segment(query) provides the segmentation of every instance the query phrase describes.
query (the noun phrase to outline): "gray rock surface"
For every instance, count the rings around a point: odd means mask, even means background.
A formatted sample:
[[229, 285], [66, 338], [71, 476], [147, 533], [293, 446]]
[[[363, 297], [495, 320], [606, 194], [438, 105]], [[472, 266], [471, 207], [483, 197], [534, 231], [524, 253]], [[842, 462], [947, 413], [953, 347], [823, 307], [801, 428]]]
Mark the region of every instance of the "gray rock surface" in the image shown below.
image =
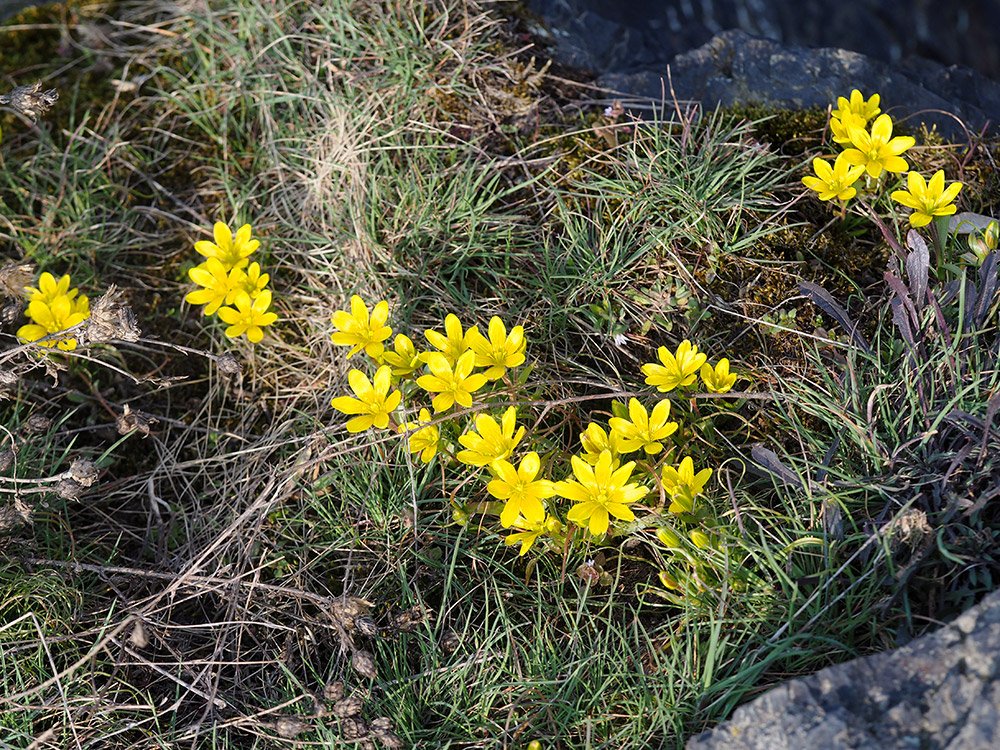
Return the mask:
[[737, 709], [730, 720], [688, 741], [686, 750], [994, 750], [1000, 747], [1000, 594], [996, 592], [948, 625], [897, 650], [855, 660], [779, 686]]
[[[825, 107], [856, 88], [866, 94], [881, 93], [883, 111], [889, 111], [897, 119], [909, 118], [937, 125], [942, 132], [953, 138], [965, 134], [956, 117], [975, 131], [990, 122], [995, 126], [1000, 122], [1000, 84], [959, 66], [946, 67], [918, 58], [894, 66], [845, 49], [789, 47], [739, 31], [725, 31], [697, 50], [677, 56], [670, 66], [670, 76], [677, 98], [700, 101], [707, 107], [757, 103], [784, 108]], [[661, 99], [666, 72], [601, 75], [597, 84], [637, 96]]]
[[789, 46], [844, 48], [894, 65], [916, 55], [944, 66], [962, 65], [1000, 81], [1000, 45], [996, 45], [996, 30], [1000, 25], [1000, 4], [994, 0], [844, 0], [625, 0], [526, 0], [528, 7], [542, 17], [553, 30], [557, 55], [571, 65], [601, 73], [662, 70], [673, 58], [707, 43], [714, 35], [733, 28]]

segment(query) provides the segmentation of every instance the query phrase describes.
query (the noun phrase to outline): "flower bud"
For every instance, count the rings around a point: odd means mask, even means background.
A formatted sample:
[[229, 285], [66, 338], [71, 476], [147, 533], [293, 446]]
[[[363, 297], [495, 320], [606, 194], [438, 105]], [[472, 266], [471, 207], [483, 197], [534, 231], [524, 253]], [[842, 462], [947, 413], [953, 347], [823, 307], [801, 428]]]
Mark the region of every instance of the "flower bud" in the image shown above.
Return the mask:
[[677, 548], [681, 547], [681, 544], [679, 536], [671, 530], [665, 527], [662, 527], [657, 530], [656, 535], [659, 541], [665, 546], [669, 548]]

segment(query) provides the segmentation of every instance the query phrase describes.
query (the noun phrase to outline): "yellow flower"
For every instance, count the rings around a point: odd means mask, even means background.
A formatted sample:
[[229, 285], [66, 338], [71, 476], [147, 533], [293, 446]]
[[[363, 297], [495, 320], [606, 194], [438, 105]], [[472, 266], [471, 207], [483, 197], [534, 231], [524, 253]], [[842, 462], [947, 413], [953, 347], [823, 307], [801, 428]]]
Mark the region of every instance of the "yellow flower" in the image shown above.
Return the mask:
[[605, 535], [609, 527], [609, 515], [624, 521], [634, 521], [634, 514], [628, 506], [648, 494], [648, 488], [628, 482], [636, 462], [629, 462], [617, 469], [613, 469], [611, 452], [603, 450], [596, 465], [592, 467], [576, 455], [571, 457], [574, 478], [555, 483], [555, 493], [576, 503], [567, 514], [567, 519], [580, 526], [588, 528], [593, 536]]
[[841, 120], [852, 116], [860, 119], [863, 125], [880, 113], [880, 94], [874, 94], [866, 101], [862, 93], [855, 88], [851, 93], [849, 101], [846, 97], [837, 97], [838, 108], [832, 112], [832, 117]]
[[704, 487], [713, 472], [710, 468], [704, 469], [695, 474], [693, 468], [693, 460], [689, 457], [685, 457], [677, 467], [664, 465], [661, 471], [661, 479], [664, 490], [671, 498], [672, 502], [668, 510], [676, 514], [692, 511], [695, 498], [703, 492]]
[[220, 261], [227, 272], [234, 268], [244, 268], [249, 262], [248, 258], [260, 245], [258, 240], [251, 239], [251, 226], [247, 223], [238, 229], [235, 237], [226, 223], [216, 222], [213, 228], [215, 242], [205, 241], [197, 241], [194, 246], [196, 251], [206, 258], [216, 258]]
[[877, 179], [883, 170], [895, 173], [903, 173], [909, 169], [908, 163], [900, 155], [915, 144], [915, 139], [908, 136], [892, 137], [892, 119], [883, 113], [874, 120], [870, 133], [862, 127], [854, 127], [850, 129], [851, 142], [854, 147], [844, 151], [842, 155], [848, 164], [864, 167], [870, 176]]
[[654, 386], [661, 392], [668, 392], [679, 386], [687, 386], [692, 384], [695, 380], [700, 367], [707, 359], [707, 354], [699, 353], [697, 346], [693, 346], [688, 340], [684, 340], [678, 347], [675, 354], [670, 353], [665, 347], [659, 347], [658, 356], [662, 365], [651, 363], [644, 364], [640, 370], [646, 375], [645, 383]]
[[488, 382], [484, 375], [472, 373], [475, 362], [475, 354], [469, 350], [461, 355], [453, 368], [445, 355], [437, 352], [425, 355], [426, 363], [432, 374], [417, 377], [416, 383], [426, 391], [438, 394], [431, 400], [435, 412], [445, 411], [456, 403], [465, 408], [472, 407], [472, 394]]
[[378, 360], [384, 353], [384, 341], [391, 337], [392, 329], [386, 325], [389, 313], [389, 306], [386, 300], [378, 302], [370, 312], [360, 296], [354, 294], [351, 299], [351, 313], [339, 310], [332, 315], [331, 322], [339, 330], [331, 335], [332, 342], [337, 345], [352, 347], [347, 355], [348, 359], [363, 349], [372, 358]]
[[499, 425], [495, 419], [487, 414], [478, 414], [475, 419], [476, 432], [468, 432], [458, 437], [459, 443], [467, 449], [459, 451], [456, 457], [460, 462], [474, 466], [487, 466], [498, 460], [509, 458], [526, 432], [523, 426], [516, 429], [516, 410], [514, 406], [506, 408]]
[[65, 296], [72, 301], [78, 295], [78, 288], [70, 289], [70, 275], [63, 275], [57, 282], [52, 274], [44, 271], [39, 278], [38, 287], [25, 287], [29, 302], [38, 300], [49, 303], [60, 297]]
[[42, 346], [51, 347], [55, 346], [64, 351], [70, 351], [76, 348], [77, 342], [74, 338], [40, 340], [52, 335], [60, 333], [83, 322], [89, 315], [86, 297], [81, 297], [75, 301], [65, 294], [47, 302], [39, 296], [28, 304], [27, 315], [33, 322], [20, 327], [17, 332], [18, 338], [25, 342], [38, 342]]
[[391, 365], [393, 376], [397, 378], [404, 378], [413, 374], [423, 364], [412, 340], [404, 334], [397, 334], [394, 340], [394, 351], [385, 351], [382, 356], [382, 363]]
[[851, 200], [856, 194], [856, 189], [852, 186], [864, 172], [865, 168], [859, 165], [851, 166], [845, 156], [846, 152], [838, 155], [832, 168], [826, 160], [819, 158], [813, 159], [813, 166], [816, 176], [810, 175], [802, 178], [802, 182], [808, 187], [818, 193], [819, 199], [824, 201], [836, 199], [843, 201]]
[[227, 270], [218, 258], [210, 257], [200, 265], [190, 269], [188, 273], [190, 279], [202, 288], [188, 293], [184, 298], [188, 303], [204, 305], [203, 315], [211, 315], [216, 313], [223, 304], [231, 304], [240, 288], [241, 278], [246, 275], [239, 269]]
[[637, 399], [631, 398], [628, 405], [629, 419], [613, 417], [609, 420], [609, 426], [612, 432], [617, 434], [622, 453], [629, 453], [642, 448], [648, 455], [654, 455], [663, 449], [662, 441], [678, 430], [677, 422], [667, 422], [670, 411], [670, 401], [666, 399], [657, 402], [650, 415]]
[[411, 453], [420, 453], [421, 462], [429, 463], [437, 453], [440, 439], [440, 433], [437, 425], [431, 425], [421, 428], [421, 425], [428, 424], [431, 420], [431, 416], [427, 408], [421, 408], [418, 415], [418, 421], [404, 424], [399, 427], [399, 432], [411, 432], [408, 441], [408, 448]]
[[519, 325], [513, 327], [508, 337], [504, 323], [495, 316], [490, 319], [488, 330], [489, 338], [484, 337], [475, 326], [467, 331], [465, 340], [476, 355], [476, 367], [488, 367], [484, 374], [490, 381], [502, 378], [508, 368], [516, 367], [524, 363], [526, 344], [523, 327]]
[[391, 383], [391, 368], [385, 365], [378, 368], [371, 382], [363, 372], [354, 368], [348, 375], [349, 384], [357, 398], [346, 396], [337, 397], [331, 400], [332, 407], [348, 415], [357, 415], [348, 420], [346, 426], [349, 432], [361, 432], [374, 426], [382, 430], [388, 426], [391, 412], [397, 408], [401, 400], [401, 393], [397, 390], [390, 393]]
[[959, 182], [953, 182], [945, 189], [943, 170], [938, 170], [927, 183], [919, 173], [912, 171], [907, 174], [907, 190], [892, 191], [891, 197], [899, 203], [914, 210], [909, 217], [909, 224], [915, 228], [923, 227], [931, 222], [934, 217], [953, 215], [957, 209], [953, 202], [963, 185]]
[[730, 391], [738, 376], [730, 373], [728, 359], [722, 358], [714, 368], [707, 363], [701, 366], [700, 375], [703, 383], [707, 391], [721, 394]]
[[236, 338], [241, 335], [245, 334], [250, 342], [255, 344], [261, 341], [264, 335], [263, 328], [272, 324], [277, 320], [278, 316], [272, 312], [267, 312], [272, 300], [272, 293], [268, 290], [261, 291], [254, 300], [244, 291], [238, 290], [234, 302], [234, 307], [223, 307], [219, 309], [218, 314], [219, 318], [229, 325], [224, 333], [230, 338]]
[[596, 465], [602, 451], [608, 450], [611, 454], [613, 461], [613, 467], [617, 468], [620, 463], [620, 456], [622, 452], [619, 435], [612, 430], [607, 433], [598, 423], [590, 423], [580, 436], [580, 441], [584, 451], [580, 456], [590, 465]]
[[501, 459], [492, 464], [497, 477], [488, 483], [487, 490], [493, 497], [506, 501], [500, 517], [501, 525], [509, 529], [521, 515], [529, 523], [541, 523], [545, 517], [545, 511], [542, 500], [556, 494], [551, 481], [535, 479], [540, 468], [540, 461], [537, 452], [528, 452], [516, 469], [509, 461]]
[[504, 542], [508, 547], [520, 543], [519, 557], [525, 555], [541, 535], [546, 534], [550, 535], [559, 534], [562, 530], [562, 524], [555, 517], [547, 517], [540, 521], [533, 524], [521, 518], [512, 525], [519, 531], [506, 535]]
[[249, 295], [251, 299], [255, 299], [266, 287], [269, 281], [269, 274], [261, 273], [261, 268], [258, 262], [254, 262], [249, 265], [245, 271], [236, 271], [235, 282], [235, 286], [237, 290], [241, 289]]
[[458, 317], [453, 314], [447, 314], [445, 321], [445, 335], [435, 330], [426, 330], [424, 334], [430, 344], [440, 352], [432, 352], [424, 355], [425, 361], [439, 353], [443, 354], [449, 364], [454, 367], [460, 358], [470, 347], [469, 343], [470, 337], [474, 332], [478, 333], [477, 326], [472, 326], [468, 331], [463, 333], [463, 327]]

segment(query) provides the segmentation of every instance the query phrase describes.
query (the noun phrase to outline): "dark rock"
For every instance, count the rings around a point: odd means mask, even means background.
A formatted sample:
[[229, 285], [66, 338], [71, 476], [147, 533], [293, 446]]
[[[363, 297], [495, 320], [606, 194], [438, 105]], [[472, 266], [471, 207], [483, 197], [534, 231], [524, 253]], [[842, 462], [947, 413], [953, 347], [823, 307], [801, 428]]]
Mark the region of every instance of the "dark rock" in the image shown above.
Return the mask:
[[[728, 31], [718, 35], [701, 48], [676, 57], [670, 68], [670, 80], [677, 98], [701, 101], [706, 108], [755, 103], [782, 108], [826, 107], [857, 87], [867, 96], [880, 92], [883, 108], [897, 119], [911, 118], [933, 124], [951, 138], [965, 134], [958, 120], [976, 131], [987, 123], [1000, 124], [1000, 85], [967, 69], [952, 66], [947, 68], [925, 60], [912, 60], [896, 67], [844, 49], [788, 47], [738, 31]], [[599, 85], [643, 97], [662, 99], [664, 73], [610, 74], [597, 79]]]
[[789, 46], [834, 47], [851, 50], [894, 65], [917, 55], [944, 66], [961, 65], [978, 71], [982, 75], [1000, 80], [1000, 48], [995, 41], [995, 31], [1000, 25], [1000, 4], [992, 0], [950, 0], [946, 3], [922, 0], [809, 0], [627, 0], [527, 0], [527, 5], [551, 26], [556, 55], [567, 64], [601, 73], [630, 73], [663, 69], [674, 57], [703, 45], [719, 32], [736, 29]]
[[1000, 592], [994, 593], [948, 625], [897, 650], [855, 660], [779, 686], [738, 709], [730, 720], [688, 741], [686, 750], [877, 750], [989, 750], [1000, 745]]
[[912, 117], [913, 130], [920, 120], [936, 126], [950, 139], [965, 138], [963, 123], [972, 130], [1000, 123], [1000, 47], [992, 38], [1000, 23], [1000, 3], [965, 0], [945, 4], [916, 0], [856, 0], [819, 0], [810, 3], [749, 0], [713, 0], [707, 3], [676, 0], [640, 0], [624, 3], [611, 0], [531, 0], [530, 5], [544, 17], [551, 40], [549, 52], [560, 63], [597, 74], [596, 85], [633, 97], [671, 103], [667, 66], [677, 99], [701, 101], [705, 107], [756, 104], [781, 108], [825, 107], [856, 88], [866, 94], [881, 93], [884, 109], [897, 119]]

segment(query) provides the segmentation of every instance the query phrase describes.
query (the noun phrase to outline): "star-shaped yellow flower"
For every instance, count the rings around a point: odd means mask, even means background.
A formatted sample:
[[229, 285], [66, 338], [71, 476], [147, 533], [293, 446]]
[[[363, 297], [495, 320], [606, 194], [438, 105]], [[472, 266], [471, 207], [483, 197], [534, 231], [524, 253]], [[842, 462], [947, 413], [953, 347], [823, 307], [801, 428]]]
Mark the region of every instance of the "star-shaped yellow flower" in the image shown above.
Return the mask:
[[188, 271], [189, 279], [202, 288], [188, 293], [185, 297], [185, 301], [197, 305], [204, 305], [203, 314], [207, 316], [216, 313], [223, 304], [231, 304], [241, 286], [241, 277], [246, 275], [239, 269], [227, 269], [219, 259], [214, 257], [209, 257], [206, 261]]
[[677, 423], [668, 421], [671, 405], [669, 400], [663, 399], [654, 406], [651, 415], [636, 398], [630, 398], [628, 405], [629, 419], [613, 417], [609, 420], [609, 426], [613, 433], [617, 434], [622, 453], [628, 453], [642, 449], [649, 455], [654, 455], [663, 449], [662, 441], [679, 429]]
[[613, 470], [611, 452], [603, 451], [596, 465], [592, 467], [576, 455], [570, 458], [575, 479], [568, 479], [555, 484], [556, 494], [576, 503], [567, 514], [567, 519], [582, 527], [588, 528], [592, 535], [600, 536], [606, 533], [610, 524], [610, 516], [625, 521], [634, 521], [635, 515], [628, 506], [636, 502], [648, 493], [648, 488], [628, 481], [635, 466], [635, 462], [629, 462]]
[[393, 351], [385, 351], [382, 356], [382, 362], [391, 366], [394, 378], [404, 378], [411, 375], [423, 365], [419, 354], [416, 350], [414, 342], [404, 334], [397, 334], [394, 340]]
[[852, 185], [864, 174], [865, 168], [859, 165], [851, 166], [845, 157], [845, 153], [840, 153], [836, 159], [832, 168], [826, 160], [817, 157], [813, 159], [813, 168], [816, 176], [810, 175], [802, 178], [802, 182], [811, 189], [817, 192], [820, 199], [826, 201], [836, 199], [843, 201], [849, 200], [855, 196], [857, 191]]
[[39, 297], [31, 301], [28, 306], [27, 315], [33, 322], [20, 327], [17, 332], [18, 339], [25, 342], [38, 342], [42, 346], [51, 347], [55, 346], [64, 351], [71, 351], [77, 347], [77, 339], [71, 338], [41, 340], [47, 337], [67, 330], [83, 322], [90, 315], [86, 297], [81, 296], [75, 301], [67, 295], [62, 295], [48, 302]]
[[707, 359], [707, 355], [699, 352], [697, 346], [692, 345], [690, 341], [684, 339], [678, 347], [675, 353], [671, 353], [664, 347], [659, 347], [658, 352], [659, 361], [663, 364], [650, 363], [644, 364], [640, 369], [646, 376], [645, 382], [655, 387], [662, 392], [669, 392], [680, 386], [687, 386], [694, 383], [698, 372], [701, 366]]
[[215, 242], [205, 241], [197, 241], [194, 246], [198, 253], [207, 258], [217, 258], [222, 264], [227, 272], [234, 268], [244, 268], [249, 262], [249, 257], [260, 245], [259, 240], [251, 239], [252, 229], [248, 223], [239, 228], [234, 236], [228, 225], [222, 222], [215, 222], [213, 229]]
[[838, 108], [832, 112], [831, 117], [842, 120], [851, 116], [860, 118], [863, 125], [880, 113], [880, 94], [874, 94], [866, 101], [863, 95], [857, 88], [851, 91], [850, 99], [838, 97]]
[[677, 467], [664, 465], [661, 471], [661, 479], [664, 490], [670, 497], [672, 501], [668, 511], [676, 514], [689, 513], [693, 510], [694, 499], [703, 492], [705, 485], [711, 476], [712, 472], [710, 468], [703, 469], [695, 474], [691, 457], [685, 457]]
[[443, 354], [450, 365], [455, 366], [460, 358], [470, 347], [470, 336], [478, 332], [477, 326], [473, 326], [467, 331], [463, 332], [463, 327], [458, 317], [453, 314], [447, 314], [445, 321], [445, 334], [435, 330], [429, 329], [424, 332], [425, 337], [432, 346], [439, 351], [424, 354], [425, 361], [437, 353]]
[[533, 523], [521, 518], [512, 525], [517, 531], [506, 536], [504, 542], [508, 547], [520, 543], [521, 547], [518, 556], [523, 556], [528, 552], [539, 537], [544, 534], [553, 535], [561, 533], [562, 526], [558, 519], [549, 516], [538, 522]]
[[261, 291], [253, 300], [245, 291], [238, 290], [232, 307], [223, 307], [219, 309], [218, 314], [219, 318], [229, 325], [224, 332], [228, 338], [236, 338], [244, 334], [251, 343], [255, 344], [260, 342], [264, 335], [263, 328], [272, 325], [278, 318], [277, 314], [268, 311], [272, 300], [272, 293], [268, 290]]
[[71, 281], [69, 275], [63, 275], [57, 282], [51, 273], [43, 272], [39, 278], [38, 287], [25, 287], [29, 302], [38, 300], [49, 303], [60, 297], [65, 296], [72, 301], [78, 295], [78, 289], [70, 287]]
[[408, 448], [411, 453], [419, 453], [422, 462], [429, 463], [437, 453], [440, 440], [440, 432], [437, 424], [430, 426], [431, 416], [427, 408], [420, 408], [417, 422], [406, 423], [399, 428], [400, 432], [411, 432], [408, 441]]
[[730, 391], [738, 376], [730, 373], [729, 364], [729, 360], [723, 357], [714, 368], [707, 363], [701, 367], [700, 374], [703, 384], [708, 392], [717, 393], [721, 394]]
[[338, 331], [330, 335], [334, 344], [352, 347], [347, 355], [348, 359], [363, 349], [371, 358], [378, 360], [384, 352], [384, 341], [391, 337], [392, 329], [386, 325], [389, 313], [389, 306], [386, 300], [378, 302], [370, 312], [360, 296], [354, 294], [351, 299], [351, 313], [339, 310], [333, 314], [331, 321]]
[[417, 385], [427, 391], [436, 394], [431, 401], [435, 412], [441, 412], [450, 408], [456, 403], [465, 408], [471, 407], [473, 402], [472, 394], [488, 382], [483, 374], [472, 374], [475, 363], [475, 353], [467, 350], [453, 367], [443, 353], [436, 352], [425, 355], [426, 364], [431, 373], [417, 378]]
[[474, 466], [487, 466], [498, 460], [510, 457], [525, 433], [525, 427], [516, 427], [516, 408], [512, 406], [506, 409], [499, 424], [493, 417], [487, 414], [478, 414], [475, 419], [475, 427], [478, 432], [471, 431], [459, 436], [458, 441], [466, 450], [459, 451], [456, 457], [460, 462]]
[[373, 426], [380, 429], [388, 428], [391, 412], [398, 407], [401, 401], [401, 393], [397, 390], [390, 393], [391, 383], [391, 367], [384, 365], [378, 368], [371, 382], [362, 371], [355, 369], [350, 371], [348, 375], [349, 384], [356, 397], [343, 396], [332, 399], [331, 403], [332, 407], [348, 415], [356, 415], [347, 421], [346, 428], [352, 433], [364, 431]]
[[853, 148], [845, 150], [842, 155], [849, 165], [863, 166], [871, 177], [877, 179], [883, 170], [894, 173], [902, 173], [910, 169], [907, 161], [900, 156], [915, 144], [915, 139], [909, 136], [892, 137], [893, 124], [889, 115], [883, 114], [877, 117], [873, 124], [870, 132], [861, 127], [852, 127], [849, 131]]
[[919, 173], [911, 170], [907, 176], [907, 190], [892, 191], [891, 197], [899, 203], [914, 210], [909, 217], [909, 224], [915, 228], [923, 227], [931, 222], [934, 217], [953, 215], [957, 209], [953, 202], [963, 185], [961, 182], [953, 182], [945, 189], [944, 170], [938, 170], [927, 183]]
[[508, 368], [516, 367], [524, 363], [526, 344], [523, 327], [519, 325], [513, 327], [509, 335], [502, 321], [495, 316], [490, 319], [488, 327], [488, 339], [481, 334], [475, 326], [467, 332], [466, 337], [469, 346], [476, 354], [476, 367], [488, 367], [484, 374], [490, 381], [502, 378]]
[[521, 515], [529, 523], [541, 523], [545, 517], [545, 511], [542, 500], [555, 494], [553, 483], [543, 479], [535, 479], [541, 466], [537, 452], [528, 452], [516, 469], [509, 461], [501, 459], [492, 464], [496, 477], [488, 483], [487, 490], [492, 496], [505, 501], [500, 520], [503, 527], [510, 528]]
[[606, 450], [611, 453], [615, 469], [620, 463], [620, 456], [623, 452], [620, 437], [614, 430], [607, 432], [597, 423], [590, 423], [579, 438], [583, 449], [581, 458], [591, 465], [596, 465], [601, 453]]

